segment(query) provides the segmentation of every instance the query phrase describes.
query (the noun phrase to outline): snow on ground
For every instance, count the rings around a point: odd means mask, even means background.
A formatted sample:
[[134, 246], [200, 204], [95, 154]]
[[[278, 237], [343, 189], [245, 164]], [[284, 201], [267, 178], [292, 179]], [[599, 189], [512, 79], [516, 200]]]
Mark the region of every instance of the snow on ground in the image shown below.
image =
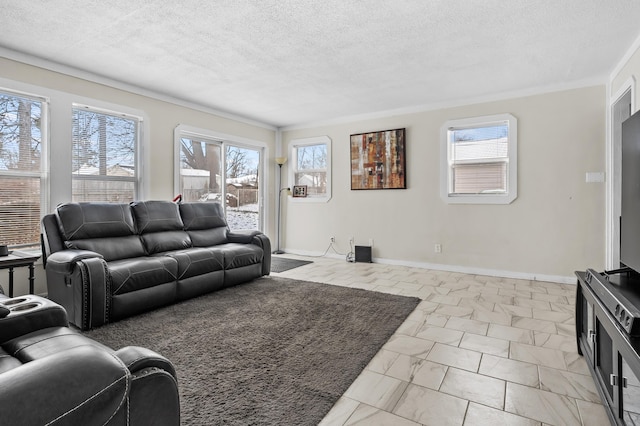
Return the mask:
[[231, 207], [227, 207], [227, 220], [230, 230], [251, 229], [258, 229], [258, 225], [259, 213], [258, 204], [248, 204], [235, 208]]

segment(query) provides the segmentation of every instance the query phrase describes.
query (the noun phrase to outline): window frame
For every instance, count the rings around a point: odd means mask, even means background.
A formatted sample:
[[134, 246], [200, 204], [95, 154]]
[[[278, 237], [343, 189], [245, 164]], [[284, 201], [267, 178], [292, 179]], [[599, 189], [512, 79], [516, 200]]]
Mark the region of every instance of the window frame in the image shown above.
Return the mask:
[[[145, 121], [142, 114], [136, 114], [119, 110], [109, 109], [83, 103], [73, 102], [71, 106], [71, 117], [73, 123], [74, 111], [76, 110], [87, 111], [99, 114], [122, 118], [136, 121], [136, 137], [134, 149], [134, 162], [135, 172], [133, 177], [105, 175], [89, 175], [75, 174], [71, 169], [71, 199], [73, 199], [73, 182], [86, 180], [91, 181], [116, 182], [133, 182], [134, 187], [133, 194], [133, 201], [141, 199], [142, 178], [143, 174], [141, 169], [142, 163], [142, 150]], [[72, 129], [71, 156], [72, 160], [74, 154], [73, 133]], [[101, 200], [101, 202], [111, 202], [108, 200]]]
[[297, 171], [297, 148], [302, 147], [318, 145], [325, 145], [327, 150], [326, 169], [314, 169], [314, 171], [325, 171], [326, 175], [326, 191], [324, 195], [308, 195], [305, 197], [291, 197], [292, 202], [299, 202], [303, 203], [307, 202], [326, 203], [332, 198], [332, 164], [331, 160], [332, 156], [332, 140], [327, 136], [314, 137], [297, 139], [291, 140], [288, 145], [288, 152], [290, 164], [288, 168], [288, 186], [292, 189], [297, 184], [295, 180], [295, 175]]
[[[509, 113], [458, 119], [448, 120], [441, 126], [440, 143], [440, 190], [442, 199], [448, 204], [511, 204], [517, 197], [517, 119]], [[479, 127], [486, 127], [497, 124], [508, 124], [508, 151], [507, 158], [506, 193], [467, 194], [452, 193], [452, 177], [451, 144], [450, 134], [452, 130]], [[486, 159], [468, 163], [470, 164], [487, 163]]]
[[[180, 124], [174, 128], [174, 193], [177, 197], [181, 190], [180, 185], [180, 172], [181, 164], [180, 160], [181, 146], [181, 139], [184, 138], [205, 140], [208, 143], [219, 145], [221, 149], [221, 164], [222, 170], [226, 170], [226, 150], [228, 146], [243, 148], [259, 151], [260, 160], [259, 161], [258, 175], [260, 180], [258, 200], [260, 208], [258, 214], [258, 230], [265, 232], [267, 222], [268, 200], [265, 196], [269, 182], [266, 165], [268, 156], [268, 147], [266, 143], [256, 140], [187, 125]], [[221, 190], [222, 199], [225, 199], [227, 192], [226, 185], [222, 185]], [[226, 218], [227, 211], [227, 207], [226, 202], [222, 203]]]
[[[49, 130], [50, 122], [50, 101], [49, 97], [20, 90], [11, 89], [0, 85], [0, 92], [7, 95], [30, 100], [31, 101], [40, 103], [40, 165], [38, 172], [28, 171], [0, 170], [0, 177], [19, 178], [23, 177], [28, 179], [35, 178], [39, 179], [39, 206], [40, 214], [39, 221], [46, 212], [48, 212], [50, 202], [49, 179], [49, 152], [50, 134]], [[31, 243], [12, 245], [9, 247], [34, 247], [39, 245], [40, 241], [36, 240]]]

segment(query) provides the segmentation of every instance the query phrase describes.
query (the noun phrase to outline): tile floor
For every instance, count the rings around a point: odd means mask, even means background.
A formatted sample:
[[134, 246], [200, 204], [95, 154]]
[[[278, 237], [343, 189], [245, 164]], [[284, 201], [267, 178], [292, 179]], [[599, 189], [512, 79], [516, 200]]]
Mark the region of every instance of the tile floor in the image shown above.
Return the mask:
[[287, 254], [283, 257], [313, 260], [311, 264], [273, 275], [417, 297], [423, 300], [363, 371], [323, 420], [320, 425], [491, 425], [569, 425], [602, 426], [609, 422], [585, 361], [576, 351], [574, 317], [575, 285], [481, 276], [381, 264], [350, 263], [334, 258], [311, 258]]

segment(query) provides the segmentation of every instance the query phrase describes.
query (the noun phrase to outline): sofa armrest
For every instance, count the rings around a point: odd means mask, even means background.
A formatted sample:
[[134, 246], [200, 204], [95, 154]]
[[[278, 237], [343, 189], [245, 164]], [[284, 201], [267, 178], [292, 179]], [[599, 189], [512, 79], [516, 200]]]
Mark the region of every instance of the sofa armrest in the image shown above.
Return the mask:
[[105, 324], [110, 321], [111, 291], [110, 285], [111, 279], [107, 264], [103, 257], [96, 252], [81, 250], [64, 250], [50, 255], [46, 270], [48, 296], [51, 300], [63, 306], [67, 311], [69, 322], [85, 330]]
[[41, 329], [52, 327], [64, 327], [68, 326], [67, 315], [63, 307], [47, 299], [37, 296], [29, 295], [18, 297], [4, 299], [0, 300], [0, 305], [8, 309], [8, 315], [0, 319], [0, 343], [6, 342], [18, 336], [22, 336]]
[[262, 247], [264, 255], [262, 265], [262, 275], [269, 275], [271, 266], [271, 257], [272, 253], [271, 248], [271, 244], [269, 239], [265, 234], [255, 235], [254, 239], [258, 245], [259, 244]]
[[174, 367], [168, 359], [149, 349], [135, 346], [128, 346], [118, 350], [114, 353], [128, 368], [132, 376], [132, 382], [130, 399], [131, 403], [130, 416], [131, 424], [180, 425], [180, 406], [177, 379]]
[[262, 231], [252, 230], [235, 230], [227, 232], [227, 238], [229, 242], [234, 243], [238, 243], [249, 244], [253, 242], [253, 237], [262, 234]]
[[264, 255], [262, 262], [262, 275], [270, 275], [271, 257], [271, 246], [269, 238], [265, 234], [260, 231], [254, 230], [234, 230], [227, 233], [228, 242], [236, 243], [253, 244], [262, 248]]
[[146, 368], [157, 368], [166, 371], [176, 378], [176, 373], [173, 364], [165, 357], [147, 348], [135, 346], [128, 346], [120, 349], [115, 352], [115, 355], [126, 365], [130, 372], [135, 373]]
[[48, 258], [46, 268], [51, 270], [53, 272], [65, 274], [70, 274], [73, 270], [75, 263], [81, 260], [93, 258], [103, 258], [103, 256], [99, 253], [87, 250], [63, 250], [51, 254]]
[[14, 424], [51, 424], [104, 425], [114, 418], [123, 418], [122, 425], [126, 422], [127, 401], [131, 378], [127, 369], [117, 358], [107, 351], [92, 345], [81, 345], [32, 361], [0, 374], [0, 407], [11, 407], [2, 413], [3, 421]]

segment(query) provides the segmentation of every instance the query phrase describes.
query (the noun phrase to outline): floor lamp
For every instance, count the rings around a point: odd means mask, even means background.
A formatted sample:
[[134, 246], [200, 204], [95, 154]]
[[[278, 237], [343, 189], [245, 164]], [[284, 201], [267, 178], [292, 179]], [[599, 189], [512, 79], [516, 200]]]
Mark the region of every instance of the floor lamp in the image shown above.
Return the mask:
[[286, 190], [288, 195], [290, 192], [290, 188], [281, 188], [282, 178], [282, 166], [286, 163], [287, 159], [286, 157], [277, 157], [276, 162], [279, 167], [278, 189], [277, 220], [276, 250], [272, 254], [282, 254], [285, 252], [280, 249], [281, 237], [281, 202], [282, 192]]

